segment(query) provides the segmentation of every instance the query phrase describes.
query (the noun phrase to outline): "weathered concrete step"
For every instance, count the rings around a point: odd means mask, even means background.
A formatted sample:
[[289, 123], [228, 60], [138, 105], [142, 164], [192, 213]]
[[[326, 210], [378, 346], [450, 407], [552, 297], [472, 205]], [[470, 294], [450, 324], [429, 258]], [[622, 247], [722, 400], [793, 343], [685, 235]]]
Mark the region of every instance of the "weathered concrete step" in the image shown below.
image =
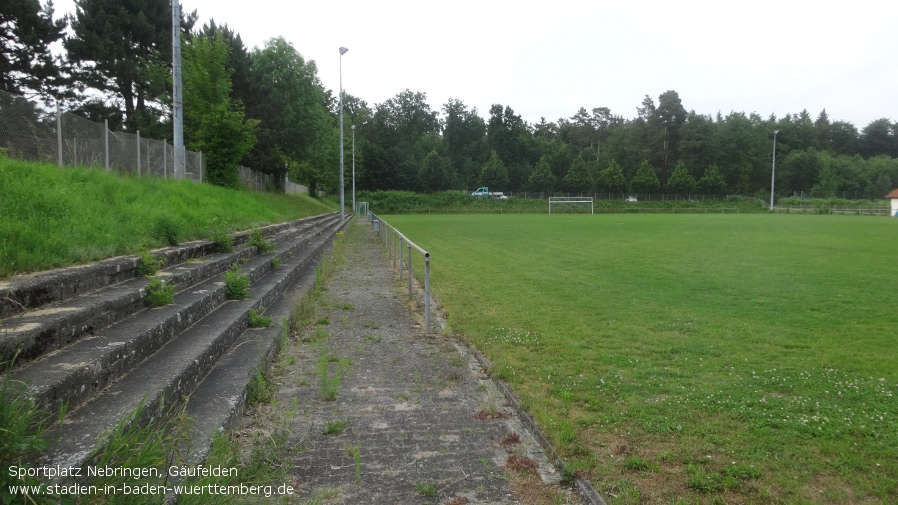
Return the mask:
[[[183, 411], [189, 420], [188, 445], [181, 449], [186, 465], [200, 465], [207, 457], [215, 436], [233, 428], [247, 404], [251, 380], [257, 373], [265, 370], [276, 356], [282, 341], [281, 331], [289, 330], [293, 296], [287, 293], [268, 308], [266, 315], [273, 318], [273, 325], [267, 328], [246, 330], [191, 394]], [[314, 269], [306, 269], [290, 291], [300, 296], [305, 295], [314, 284], [316, 275]], [[282, 324], [286, 319], [288, 328]]]
[[[16, 364], [20, 366], [48, 352], [62, 348], [86, 335], [102, 330], [149, 307], [146, 301], [146, 287], [151, 280], [144, 278], [136, 278], [62, 302], [52, 304], [41, 309], [29, 311], [0, 321], [0, 362], [9, 362], [15, 357]], [[245, 261], [259, 253], [254, 247], [246, 246], [229, 253], [209, 253], [200, 260], [188, 261], [160, 270], [159, 275], [173, 281], [180, 292], [200, 282], [220, 274], [235, 261]], [[333, 224], [337, 219], [336, 215], [329, 215], [322, 218], [295, 222], [280, 226], [266, 239], [277, 244], [284, 244], [294, 239], [296, 235]]]
[[[212, 277], [177, 295], [176, 303], [139, 313], [105, 330], [80, 340], [15, 372], [12, 377], [20, 383], [29, 385], [26, 393], [50, 411], [57, 411], [64, 403], [72, 410], [149, 356], [187, 328], [226, 301], [226, 289], [220, 277]], [[322, 233], [330, 233], [327, 229], [315, 228], [283, 244], [268, 254], [257, 256], [244, 264], [244, 271], [252, 282], [271, 271], [271, 258], [286, 260], [293, 255], [309, 255], [305, 251]]]
[[65, 423], [50, 436], [58, 441], [48, 454], [50, 465], [79, 466], [85, 463], [92, 450], [102, 443], [102, 436], [142, 406], [141, 415], [137, 422], [145, 423], [165, 415], [171, 406], [188, 396], [222, 356], [230, 350], [234, 342], [247, 328], [249, 310], [272, 305], [305, 269], [313, 269], [321, 252], [330, 241], [337, 227], [333, 227], [330, 232], [318, 237], [308, 248], [309, 254], [297, 255], [285, 260], [281, 267], [274, 270], [251, 286], [251, 299], [228, 302], [217, 308], [134, 368], [126, 375], [66, 418]]
[[[61, 302], [120, 282], [139, 277], [137, 270], [140, 261], [138, 256], [123, 256], [99, 261], [86, 265], [65, 268], [17, 276], [7, 280], [0, 280], [0, 292], [3, 296], [0, 300], [0, 318], [6, 318], [53, 303]], [[194, 241], [177, 246], [153, 250], [152, 254], [165, 260], [166, 265], [180, 264], [194, 258], [215, 252], [215, 245], [209, 241]], [[312, 223], [324, 219], [332, 218], [336, 213], [331, 213], [268, 226], [261, 227], [263, 234], [270, 235], [303, 223]], [[252, 231], [245, 231], [232, 234], [236, 245], [244, 244]]]

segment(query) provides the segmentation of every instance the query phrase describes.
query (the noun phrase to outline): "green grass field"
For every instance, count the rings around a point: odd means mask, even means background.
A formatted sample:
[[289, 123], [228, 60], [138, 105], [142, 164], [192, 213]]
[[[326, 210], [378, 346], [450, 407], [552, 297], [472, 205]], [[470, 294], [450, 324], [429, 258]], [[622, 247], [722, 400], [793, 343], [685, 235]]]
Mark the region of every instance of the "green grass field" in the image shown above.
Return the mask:
[[447, 311], [452, 329], [477, 345], [495, 364], [494, 373], [509, 382], [572, 468], [589, 480], [610, 504], [727, 503], [895, 503], [898, 498], [898, 369], [896, 296], [893, 284], [898, 277], [898, 219], [843, 216], [740, 215], [572, 215], [440, 216], [396, 215], [385, 219], [432, 254], [432, 290]]

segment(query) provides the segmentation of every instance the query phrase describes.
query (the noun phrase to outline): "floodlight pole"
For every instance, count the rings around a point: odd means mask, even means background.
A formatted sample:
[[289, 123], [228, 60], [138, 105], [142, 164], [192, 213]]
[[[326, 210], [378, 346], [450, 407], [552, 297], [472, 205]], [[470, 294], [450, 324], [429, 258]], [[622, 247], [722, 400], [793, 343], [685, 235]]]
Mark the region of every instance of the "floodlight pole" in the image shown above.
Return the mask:
[[172, 118], [173, 124], [173, 178], [178, 179], [186, 178], [186, 166], [183, 127], [183, 98], [180, 32], [180, 4], [178, 0], [172, 0], [172, 18], [173, 80], [173, 114]]
[[774, 130], [773, 149], [772, 169], [771, 184], [770, 209], [771, 213], [774, 209], [774, 196], [775, 174], [775, 167], [776, 145], [776, 137], [779, 131], [780, 130]]
[[355, 131], [356, 127], [354, 124], [351, 126], [352, 134], [352, 196], [353, 216], [356, 212], [355, 182]]
[[339, 173], [340, 197], [340, 218], [342, 222], [345, 218], [344, 199], [344, 168], [343, 137], [343, 100], [342, 77], [342, 57], [349, 49], [341, 46], [339, 49], [340, 57], [340, 70], [339, 91], [340, 95], [339, 99], [340, 117], [340, 125], [339, 158], [340, 162]]

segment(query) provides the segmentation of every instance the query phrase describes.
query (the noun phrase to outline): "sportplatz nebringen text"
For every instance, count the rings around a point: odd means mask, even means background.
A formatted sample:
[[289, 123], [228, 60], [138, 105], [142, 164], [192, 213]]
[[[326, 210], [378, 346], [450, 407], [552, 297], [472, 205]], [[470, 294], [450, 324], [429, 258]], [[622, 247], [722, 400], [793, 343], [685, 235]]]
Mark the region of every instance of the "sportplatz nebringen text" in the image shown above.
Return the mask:
[[26, 478], [57, 479], [73, 479], [97, 477], [104, 478], [118, 478], [124, 480], [119, 484], [87, 485], [72, 483], [56, 483], [27, 486], [10, 486], [9, 493], [14, 494], [43, 495], [84, 495], [97, 494], [146, 495], [169, 494], [254, 495], [269, 497], [276, 495], [294, 495], [294, 488], [285, 484], [278, 485], [210, 484], [195, 485], [173, 484], [168, 485], [132, 482], [127, 481], [155, 480], [164, 478], [207, 477], [238, 477], [238, 469], [234, 467], [210, 466], [184, 466], [174, 465], [163, 469], [152, 467], [127, 467], [93, 466], [84, 467], [42, 466], [33, 467], [13, 466], [8, 467], [8, 475], [21, 481]]

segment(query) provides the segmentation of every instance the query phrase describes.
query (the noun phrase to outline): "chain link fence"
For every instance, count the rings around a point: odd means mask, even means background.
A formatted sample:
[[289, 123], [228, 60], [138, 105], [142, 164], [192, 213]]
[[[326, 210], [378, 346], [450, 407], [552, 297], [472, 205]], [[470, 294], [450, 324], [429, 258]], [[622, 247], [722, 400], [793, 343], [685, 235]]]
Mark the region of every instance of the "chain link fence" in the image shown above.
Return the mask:
[[[24, 97], [0, 91], [0, 147], [8, 157], [46, 163], [55, 163], [61, 166], [83, 166], [124, 173], [133, 173], [167, 178], [174, 177], [174, 146], [164, 141], [140, 137], [139, 131], [135, 134], [110, 131], [105, 124], [91, 121], [71, 113], [50, 112]], [[204, 169], [202, 153], [185, 150], [185, 178], [202, 182]]]
[[[71, 113], [50, 112], [25, 97], [0, 91], [0, 152], [11, 158], [68, 166], [81, 166], [141, 175], [150, 175], [162, 178], [177, 178], [174, 169], [174, 146], [163, 141], [141, 137], [139, 133], [111, 132], [104, 123], [97, 123]], [[274, 176], [245, 167], [240, 167], [240, 179], [243, 184], [255, 190], [264, 191], [276, 188]], [[185, 178], [199, 182], [203, 182], [205, 167], [202, 152], [185, 151]]]

